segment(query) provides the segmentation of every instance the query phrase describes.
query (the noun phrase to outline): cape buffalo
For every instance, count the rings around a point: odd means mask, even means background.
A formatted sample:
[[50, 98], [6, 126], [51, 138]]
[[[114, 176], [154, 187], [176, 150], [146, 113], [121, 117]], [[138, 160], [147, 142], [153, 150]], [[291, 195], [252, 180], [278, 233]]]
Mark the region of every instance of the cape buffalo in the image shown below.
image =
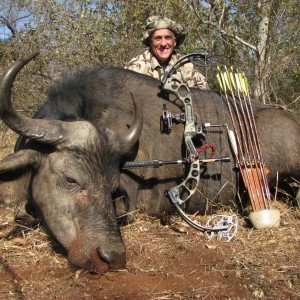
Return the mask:
[[[160, 130], [160, 118], [164, 104], [168, 104], [168, 109], [174, 114], [182, 114], [182, 107], [176, 100], [160, 90], [160, 82], [147, 76], [141, 75], [131, 71], [115, 68], [90, 68], [62, 79], [50, 89], [48, 98], [32, 119], [24, 116], [15, 110], [11, 103], [11, 91], [14, 80], [19, 72], [36, 54], [34, 54], [15, 62], [2, 77], [0, 83], [0, 116], [9, 128], [24, 137], [18, 140], [15, 153], [0, 161], [1, 201], [12, 204], [15, 200], [32, 203], [52, 234], [68, 250], [68, 259], [72, 265], [83, 267], [93, 272], [103, 273], [109, 270], [124, 268], [126, 264], [125, 248], [119, 230], [113, 198], [122, 195], [124, 200], [116, 205], [117, 209], [130, 212], [138, 208], [145, 212], [153, 214], [172, 213], [172, 207], [165, 196], [165, 192], [181, 182], [187, 170], [181, 165], [167, 166], [160, 168], [146, 168], [122, 171], [125, 162], [135, 160], [178, 160], [184, 156], [185, 146], [182, 141], [184, 126], [180, 123], [173, 126], [171, 133], [163, 134]], [[299, 181], [300, 162], [299, 119], [290, 113], [253, 101], [253, 105], [263, 156], [269, 170], [268, 179], [271, 186], [276, 183], [277, 177], [281, 180], [291, 176]], [[198, 189], [185, 207], [189, 213], [204, 212], [210, 203], [226, 205], [235, 199], [234, 188], [237, 174], [234, 170], [234, 159], [229, 162], [219, 162], [203, 165]], [[207, 122], [218, 124], [230, 123], [230, 116], [218, 93], [192, 89], [194, 111], [198, 116], [198, 123]], [[205, 142], [214, 143], [217, 157], [231, 155], [228, 144], [226, 131], [222, 127], [207, 129]], [[195, 141], [199, 146], [203, 145], [203, 140]], [[200, 157], [207, 155], [204, 150]]]

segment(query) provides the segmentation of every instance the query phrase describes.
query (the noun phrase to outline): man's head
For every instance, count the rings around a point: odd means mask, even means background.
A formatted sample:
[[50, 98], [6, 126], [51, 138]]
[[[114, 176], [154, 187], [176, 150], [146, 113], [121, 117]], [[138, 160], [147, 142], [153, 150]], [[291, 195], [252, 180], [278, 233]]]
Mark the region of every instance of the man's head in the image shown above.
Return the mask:
[[169, 58], [173, 51], [176, 46], [178, 47], [184, 40], [185, 36], [184, 30], [182, 26], [167, 18], [162, 18], [158, 16], [153, 16], [148, 18], [145, 30], [142, 41], [146, 45], [150, 47], [153, 53], [160, 62], [166, 62]]
[[157, 59], [162, 63], [167, 62], [173, 51], [176, 45], [176, 39], [174, 34], [171, 30], [167, 29], [159, 29], [157, 30], [156, 30], [152, 33], [150, 41], [150, 45], [152, 52]]

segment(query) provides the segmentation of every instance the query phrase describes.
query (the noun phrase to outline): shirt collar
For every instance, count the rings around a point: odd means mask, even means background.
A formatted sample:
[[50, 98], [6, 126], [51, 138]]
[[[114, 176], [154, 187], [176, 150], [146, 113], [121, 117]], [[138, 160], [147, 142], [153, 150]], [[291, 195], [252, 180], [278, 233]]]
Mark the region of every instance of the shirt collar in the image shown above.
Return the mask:
[[[162, 68], [162, 67], [159, 63], [155, 56], [153, 54], [152, 56], [151, 50], [149, 50], [150, 54], [150, 58], [151, 68], [152, 71], [156, 69], [157, 68]], [[175, 49], [174, 50], [169, 63], [168, 66], [170, 66], [174, 65], [176, 61], [177, 61], [176, 56], [178, 53]]]

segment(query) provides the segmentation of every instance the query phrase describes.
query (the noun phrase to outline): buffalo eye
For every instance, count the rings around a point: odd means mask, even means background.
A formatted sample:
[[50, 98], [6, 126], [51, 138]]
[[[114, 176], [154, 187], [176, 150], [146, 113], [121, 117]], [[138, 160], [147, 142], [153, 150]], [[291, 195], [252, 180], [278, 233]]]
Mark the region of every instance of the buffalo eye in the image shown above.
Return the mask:
[[78, 185], [77, 181], [72, 177], [67, 175], [63, 175], [63, 179], [64, 185], [68, 188], [73, 188]]

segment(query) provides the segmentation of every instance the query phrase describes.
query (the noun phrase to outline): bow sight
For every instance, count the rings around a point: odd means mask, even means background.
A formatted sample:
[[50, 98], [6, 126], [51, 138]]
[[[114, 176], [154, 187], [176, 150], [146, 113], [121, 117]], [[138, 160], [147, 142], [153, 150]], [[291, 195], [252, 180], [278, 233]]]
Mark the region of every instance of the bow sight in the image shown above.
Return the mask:
[[[211, 163], [218, 161], [226, 162], [230, 161], [230, 157], [213, 158], [214, 150], [214, 145], [208, 144], [196, 149], [193, 139], [196, 138], [203, 142], [205, 139], [205, 133], [209, 127], [222, 127], [226, 125], [222, 124], [216, 124], [204, 123], [199, 126], [197, 116], [193, 111], [193, 106], [192, 99], [189, 87], [179, 78], [172, 76], [182, 65], [191, 62], [198, 67], [205, 67], [214, 65], [208, 56], [197, 52], [193, 52], [180, 58], [164, 76], [161, 82], [160, 89], [174, 95], [183, 103], [183, 113], [173, 115], [167, 108], [166, 104], [163, 105], [163, 111], [160, 120], [160, 128], [162, 133], [170, 134], [171, 132], [173, 123], [180, 123], [184, 124], [184, 139], [187, 150], [188, 156], [180, 160], [172, 161], [165, 161], [157, 160], [128, 162], [124, 165], [124, 169], [144, 167], [159, 167], [168, 164], [174, 164], [183, 163], [189, 165], [189, 171], [183, 182], [167, 191], [166, 195], [179, 214], [189, 225], [198, 230], [207, 232], [211, 237], [213, 232], [219, 232], [219, 239], [231, 240], [236, 231], [238, 222], [238, 217], [233, 217], [227, 218], [223, 216], [219, 222], [217, 222], [212, 226], [209, 220], [205, 227], [190, 219], [181, 208], [180, 205], [184, 204], [196, 192], [200, 177], [200, 168], [202, 164]], [[205, 147], [209, 147], [213, 149], [210, 157], [203, 159], [199, 159], [198, 155]]]

